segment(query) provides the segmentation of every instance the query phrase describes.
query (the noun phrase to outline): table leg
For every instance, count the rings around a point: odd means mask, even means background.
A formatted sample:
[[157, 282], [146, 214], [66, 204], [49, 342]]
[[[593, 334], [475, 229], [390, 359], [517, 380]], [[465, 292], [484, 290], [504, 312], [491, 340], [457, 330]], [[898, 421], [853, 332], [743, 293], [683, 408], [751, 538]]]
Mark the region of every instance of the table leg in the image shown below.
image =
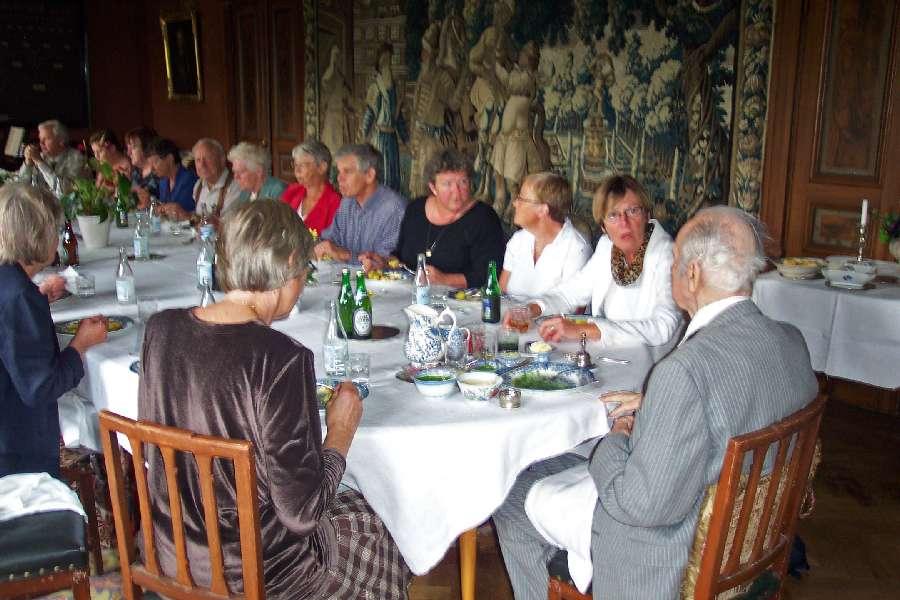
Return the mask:
[[462, 600], [475, 600], [476, 565], [477, 551], [477, 529], [473, 528], [462, 533], [459, 537], [459, 550], [461, 597]]

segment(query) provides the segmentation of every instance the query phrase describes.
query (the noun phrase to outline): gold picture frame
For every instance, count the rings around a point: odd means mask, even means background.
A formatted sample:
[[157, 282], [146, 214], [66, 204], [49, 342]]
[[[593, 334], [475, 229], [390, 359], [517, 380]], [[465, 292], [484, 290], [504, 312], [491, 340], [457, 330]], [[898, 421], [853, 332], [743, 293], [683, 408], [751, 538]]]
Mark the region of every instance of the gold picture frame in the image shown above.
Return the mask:
[[203, 101], [203, 93], [200, 64], [197, 17], [195, 10], [164, 14], [160, 18], [164, 51], [168, 99], [176, 100]]

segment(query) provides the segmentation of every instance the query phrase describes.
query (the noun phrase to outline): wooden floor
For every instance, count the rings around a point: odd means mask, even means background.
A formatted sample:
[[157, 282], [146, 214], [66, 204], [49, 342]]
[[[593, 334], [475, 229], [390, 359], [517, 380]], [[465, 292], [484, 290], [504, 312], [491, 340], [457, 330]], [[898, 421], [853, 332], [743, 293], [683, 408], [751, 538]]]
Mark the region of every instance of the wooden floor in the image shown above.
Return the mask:
[[[799, 525], [799, 533], [806, 544], [811, 570], [799, 580], [789, 579], [784, 597], [790, 600], [868, 599], [900, 599], [900, 420], [855, 408], [838, 402], [829, 402], [822, 427], [823, 458], [815, 484], [817, 504], [813, 515]], [[512, 600], [512, 594], [492, 528], [487, 524], [479, 529], [477, 598], [489, 600]], [[439, 564], [427, 575], [415, 578], [411, 587], [410, 600], [457, 600], [459, 596], [458, 553], [454, 546]]]

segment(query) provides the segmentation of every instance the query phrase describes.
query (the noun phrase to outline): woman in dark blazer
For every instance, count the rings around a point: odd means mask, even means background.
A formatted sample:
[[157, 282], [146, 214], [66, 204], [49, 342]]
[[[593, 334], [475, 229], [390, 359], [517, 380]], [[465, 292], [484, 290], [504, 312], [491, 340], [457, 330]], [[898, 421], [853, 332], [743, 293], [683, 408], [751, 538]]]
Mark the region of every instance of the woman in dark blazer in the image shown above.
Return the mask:
[[60, 352], [51, 317], [48, 300], [30, 280], [33, 276], [52, 262], [57, 244], [57, 224], [62, 212], [59, 204], [49, 192], [21, 183], [11, 183], [0, 188], [0, 415], [0, 477], [13, 473], [46, 472], [58, 477], [58, 447], [60, 432], [58, 420], [57, 399], [65, 392], [75, 387], [83, 375], [83, 355], [88, 348], [105, 340], [107, 335], [105, 319], [98, 317], [83, 319], [70, 345]]

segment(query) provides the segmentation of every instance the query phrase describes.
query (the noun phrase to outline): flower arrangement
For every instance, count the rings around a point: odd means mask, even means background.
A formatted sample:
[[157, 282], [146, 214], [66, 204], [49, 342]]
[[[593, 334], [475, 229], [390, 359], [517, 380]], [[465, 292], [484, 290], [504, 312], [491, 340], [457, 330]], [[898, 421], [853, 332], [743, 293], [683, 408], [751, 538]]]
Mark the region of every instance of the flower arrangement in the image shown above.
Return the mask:
[[889, 244], [892, 240], [900, 239], [900, 214], [890, 212], [883, 216], [879, 230], [879, 236], [882, 241]]
[[[73, 183], [73, 190], [60, 199], [67, 219], [73, 219], [76, 215], [93, 216], [99, 216], [101, 223], [107, 220], [113, 213], [114, 209], [113, 194], [111, 189], [102, 185], [97, 185], [95, 180], [86, 178], [76, 178]], [[123, 199], [127, 209], [134, 208], [134, 203], [131, 197], [131, 180], [121, 173], [115, 172], [110, 164], [91, 159], [90, 164], [93, 169], [101, 173], [105, 181], [116, 181], [114, 194]]]

